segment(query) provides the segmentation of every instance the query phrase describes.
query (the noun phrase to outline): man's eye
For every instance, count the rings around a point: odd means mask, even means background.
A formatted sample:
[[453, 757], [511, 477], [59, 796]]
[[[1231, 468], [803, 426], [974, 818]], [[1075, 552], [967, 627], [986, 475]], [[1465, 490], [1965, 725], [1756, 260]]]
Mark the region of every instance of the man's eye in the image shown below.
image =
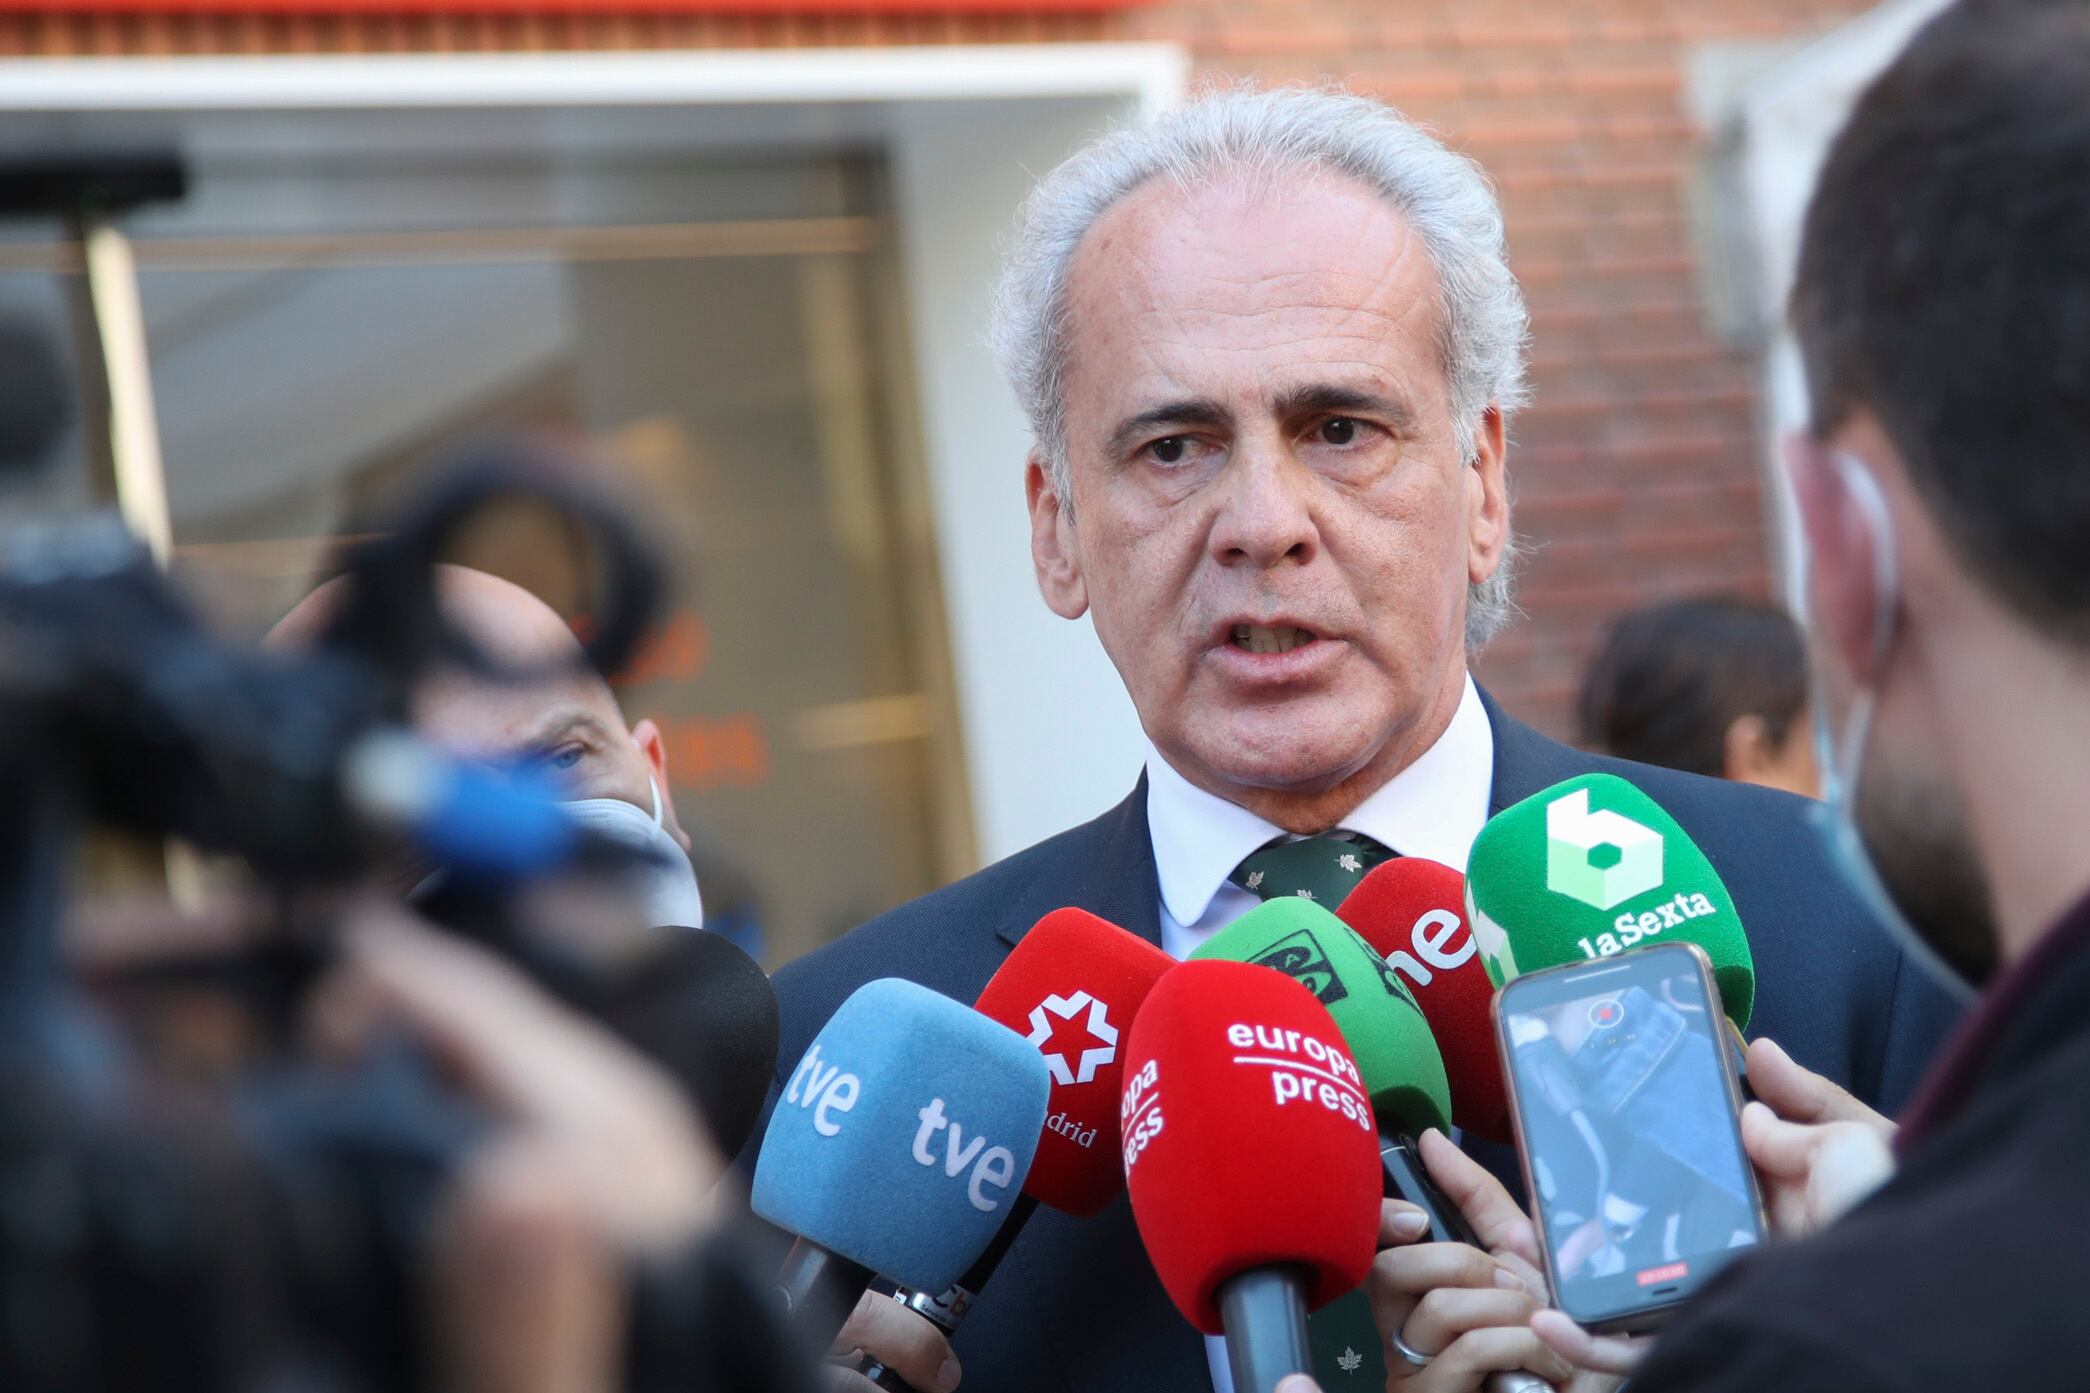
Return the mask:
[[1190, 442], [1187, 436], [1170, 436], [1151, 442], [1146, 448], [1147, 453], [1154, 462], [1166, 465], [1174, 465], [1182, 462], [1189, 450]]
[[1318, 429], [1319, 436], [1323, 443], [1335, 446], [1347, 446], [1355, 441], [1359, 430], [1359, 423], [1352, 418], [1334, 417], [1323, 422]]
[[576, 767], [583, 757], [583, 750], [577, 745], [560, 748], [542, 757], [541, 763], [544, 767], [561, 772], [568, 771]]

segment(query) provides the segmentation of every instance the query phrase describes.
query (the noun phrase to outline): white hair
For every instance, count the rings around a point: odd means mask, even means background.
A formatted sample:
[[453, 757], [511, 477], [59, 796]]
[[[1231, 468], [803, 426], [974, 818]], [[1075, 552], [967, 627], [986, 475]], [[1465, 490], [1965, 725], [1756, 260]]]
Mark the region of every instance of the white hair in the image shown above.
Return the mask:
[[[1439, 288], [1438, 339], [1460, 457], [1474, 459], [1477, 423], [1491, 405], [1507, 419], [1525, 400], [1524, 365], [1527, 319], [1521, 291], [1505, 260], [1502, 216], [1491, 187], [1478, 166], [1382, 103], [1336, 90], [1294, 87], [1264, 90], [1243, 86], [1212, 90], [1142, 126], [1119, 128], [1088, 144], [1041, 180], [1019, 214], [995, 298], [990, 343], [1031, 425], [1037, 449], [1063, 502], [1070, 498], [1065, 413], [1069, 265], [1089, 229], [1111, 207], [1151, 180], [1166, 178], [1188, 188], [1224, 175], [1271, 181], [1301, 172], [1336, 173], [1363, 183], [1400, 211], [1431, 257]], [[1511, 544], [1491, 577], [1469, 591], [1467, 639], [1477, 649], [1511, 617]]]

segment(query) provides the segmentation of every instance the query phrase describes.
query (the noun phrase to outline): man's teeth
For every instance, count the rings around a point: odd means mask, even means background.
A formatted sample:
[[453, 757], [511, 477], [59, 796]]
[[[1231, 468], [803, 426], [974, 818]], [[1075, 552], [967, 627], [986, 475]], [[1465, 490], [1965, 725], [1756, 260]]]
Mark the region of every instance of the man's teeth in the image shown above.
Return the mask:
[[1306, 630], [1293, 626], [1236, 625], [1231, 633], [1234, 646], [1254, 653], [1265, 654], [1283, 653], [1313, 641], [1314, 636]]

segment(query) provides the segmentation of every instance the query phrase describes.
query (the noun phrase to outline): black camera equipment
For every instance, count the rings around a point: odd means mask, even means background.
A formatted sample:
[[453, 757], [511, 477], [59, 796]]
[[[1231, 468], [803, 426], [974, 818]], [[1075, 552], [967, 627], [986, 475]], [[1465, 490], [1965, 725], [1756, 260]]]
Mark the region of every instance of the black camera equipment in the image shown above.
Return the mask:
[[[444, 759], [406, 726], [412, 688], [435, 667], [459, 666], [517, 681], [545, 675], [503, 668], [446, 619], [435, 592], [438, 561], [486, 509], [518, 502], [552, 510], [585, 542], [595, 586], [586, 661], [615, 672], [644, 633], [661, 589], [655, 564], [619, 511], [557, 460], [510, 445], [467, 458], [348, 557], [346, 598], [318, 644], [304, 655], [265, 654], [214, 635], [114, 517], [35, 520], [0, 534], [0, 1006], [0, 1387], [73, 1390], [415, 1390], [438, 1382], [423, 1261], [448, 1176], [490, 1127], [406, 1041], [346, 1069], [309, 1063], [296, 1039], [296, 1005], [330, 963], [326, 892], [361, 882], [407, 845], [473, 888], [457, 926], [514, 958], [556, 993], [602, 1017], [681, 1075], [730, 1154], [744, 1138], [775, 1065], [776, 1007], [760, 969], [715, 936], [683, 932], [614, 979], [512, 930], [503, 906], [542, 875], [615, 873], [634, 854], [583, 834], [557, 810], [556, 791]], [[268, 930], [240, 948], [145, 970], [204, 976], [233, 988], [263, 1042], [258, 1062], [220, 1085], [164, 1076], [70, 977], [62, 960], [67, 880], [78, 832], [94, 822], [243, 858], [279, 904]], [[637, 1277], [628, 1382], [638, 1389], [789, 1388], [796, 1365], [766, 1353], [760, 1309], [726, 1248], [713, 1244]]]

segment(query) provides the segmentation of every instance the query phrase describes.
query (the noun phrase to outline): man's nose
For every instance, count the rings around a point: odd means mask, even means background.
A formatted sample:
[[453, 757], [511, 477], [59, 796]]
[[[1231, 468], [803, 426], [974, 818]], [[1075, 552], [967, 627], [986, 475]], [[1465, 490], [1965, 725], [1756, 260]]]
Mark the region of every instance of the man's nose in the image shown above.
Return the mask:
[[1265, 570], [1286, 562], [1303, 564], [1312, 560], [1318, 549], [1318, 532], [1311, 506], [1314, 477], [1277, 438], [1239, 441], [1220, 481], [1217, 510], [1209, 536], [1210, 553], [1221, 565], [1247, 565]]

